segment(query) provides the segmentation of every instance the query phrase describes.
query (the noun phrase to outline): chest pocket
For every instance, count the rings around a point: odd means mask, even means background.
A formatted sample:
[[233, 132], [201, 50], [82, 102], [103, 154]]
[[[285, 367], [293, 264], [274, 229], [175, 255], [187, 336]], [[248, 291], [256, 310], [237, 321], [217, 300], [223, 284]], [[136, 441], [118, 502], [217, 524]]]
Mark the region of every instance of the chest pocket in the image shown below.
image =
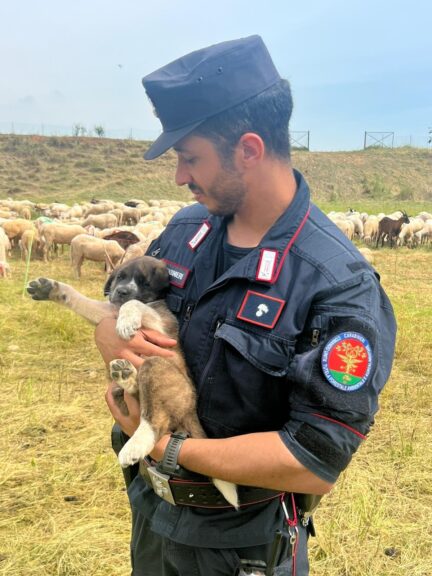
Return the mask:
[[288, 372], [288, 367], [292, 354], [294, 343], [269, 334], [256, 334], [251, 332], [247, 332], [235, 326], [227, 324], [222, 324], [215, 333], [215, 337], [224, 340], [234, 347], [242, 356], [256, 368], [261, 371], [272, 376], [285, 376]]
[[289, 412], [290, 387], [286, 377], [294, 350], [294, 342], [267, 333], [262, 334], [244, 329], [224, 322], [216, 331], [213, 347], [198, 386], [198, 411], [201, 421], [209, 436], [224, 437], [258, 431], [274, 430], [283, 425]]

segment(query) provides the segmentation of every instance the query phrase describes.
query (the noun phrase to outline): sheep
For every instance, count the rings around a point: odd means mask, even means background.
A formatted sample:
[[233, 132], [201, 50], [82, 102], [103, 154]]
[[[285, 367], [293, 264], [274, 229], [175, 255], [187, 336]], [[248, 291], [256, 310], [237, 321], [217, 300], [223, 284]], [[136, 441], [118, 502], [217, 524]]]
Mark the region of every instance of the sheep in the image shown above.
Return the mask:
[[0, 223], [6, 233], [12, 245], [18, 242], [22, 235], [25, 230], [30, 229], [34, 229], [34, 226], [32, 222], [25, 219], [19, 219], [10, 220]]
[[74, 237], [80, 234], [86, 234], [86, 229], [79, 225], [71, 224], [47, 223], [49, 224], [43, 224], [40, 229], [40, 236], [43, 246], [43, 260], [47, 262], [49, 251], [53, 248], [56, 252], [58, 244], [65, 245], [65, 244], [69, 245]]
[[84, 209], [84, 207], [76, 203], [64, 213], [63, 216], [64, 219], [73, 219], [78, 218], [78, 219], [83, 217]]
[[417, 218], [421, 218], [422, 220], [426, 222], [428, 220], [432, 220], [432, 214], [429, 213], [425, 211], [423, 211], [418, 214]]
[[428, 219], [430, 220], [426, 220], [422, 229], [414, 233], [415, 240], [417, 244], [428, 244], [432, 238], [432, 219]]
[[355, 227], [353, 221], [348, 219], [337, 219], [333, 221], [335, 225], [339, 228], [348, 239], [352, 241], [354, 234]]
[[70, 208], [67, 204], [54, 202], [55, 203], [51, 203], [49, 208], [45, 213], [48, 217], [55, 218], [60, 218], [58, 219], [64, 218], [64, 215], [68, 212]]
[[71, 264], [77, 279], [81, 278], [81, 269], [84, 259], [95, 261], [100, 261], [105, 263], [108, 275], [121, 260], [125, 252], [116, 240], [106, 240], [85, 234], [80, 234], [71, 241]]
[[164, 229], [164, 226], [160, 222], [154, 221], [145, 222], [145, 223], [141, 222], [136, 225], [133, 230], [134, 232], [138, 231], [146, 238], [150, 234], [152, 234], [155, 230], [158, 232], [158, 236]]
[[24, 231], [19, 241], [19, 245], [22, 259], [27, 260], [29, 253], [39, 255], [43, 258], [43, 245], [38, 229], [29, 229]]
[[369, 243], [375, 242], [378, 234], [378, 230], [379, 222], [378, 217], [373, 215], [369, 215], [364, 224], [364, 230], [363, 241], [367, 244], [371, 244]]
[[410, 222], [403, 225], [400, 232], [398, 236], [398, 245], [406, 245], [411, 247], [416, 244], [415, 234], [420, 231], [423, 227], [425, 222], [419, 218], [410, 219]]
[[108, 213], [104, 213], [102, 214], [92, 214], [86, 217], [84, 221], [82, 222], [82, 226], [85, 227], [91, 225], [101, 229], [113, 227], [117, 226], [118, 223], [117, 218], [114, 214]]
[[145, 255], [152, 241], [160, 235], [164, 228], [154, 227], [147, 235], [145, 239], [128, 247], [122, 259], [122, 263], [126, 262], [132, 259]]
[[122, 222], [126, 224], [130, 224], [135, 225], [139, 222], [141, 217], [141, 213], [140, 209], [132, 207], [126, 207], [122, 209]]
[[4, 230], [0, 226], [0, 277], [6, 278], [11, 275], [10, 267], [7, 261], [7, 255], [10, 255], [11, 246], [9, 238]]
[[346, 218], [355, 224], [354, 225], [354, 234], [358, 236], [359, 239], [362, 239], [364, 234], [364, 228], [363, 223], [358, 213], [352, 213]]
[[92, 204], [85, 209], [84, 213], [84, 217], [86, 218], [91, 215], [98, 215], [106, 213], [115, 208], [114, 202], [110, 201], [105, 201], [100, 203]]

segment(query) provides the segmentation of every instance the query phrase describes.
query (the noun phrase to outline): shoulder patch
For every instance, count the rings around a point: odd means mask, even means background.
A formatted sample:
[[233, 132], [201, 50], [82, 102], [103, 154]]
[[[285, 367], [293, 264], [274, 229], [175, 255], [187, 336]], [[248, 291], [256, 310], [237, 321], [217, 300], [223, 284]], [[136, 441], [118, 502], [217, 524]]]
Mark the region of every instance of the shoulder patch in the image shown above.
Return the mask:
[[350, 392], [357, 390], [365, 384], [369, 376], [372, 366], [372, 351], [369, 343], [367, 339], [359, 333], [355, 332], [343, 332], [333, 337], [324, 347], [321, 360], [321, 365], [325, 376], [328, 382], [333, 386], [341, 390]]

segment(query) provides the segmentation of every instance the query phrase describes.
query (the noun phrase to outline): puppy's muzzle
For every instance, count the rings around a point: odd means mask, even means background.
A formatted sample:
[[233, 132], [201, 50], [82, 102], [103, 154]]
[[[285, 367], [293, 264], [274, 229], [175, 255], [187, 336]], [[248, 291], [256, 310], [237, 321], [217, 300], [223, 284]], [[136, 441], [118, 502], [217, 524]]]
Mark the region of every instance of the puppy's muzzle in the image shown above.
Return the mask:
[[127, 284], [129, 285], [120, 286], [116, 287], [114, 291], [110, 294], [110, 301], [113, 303], [124, 303], [135, 298], [138, 293], [137, 288], [135, 284]]

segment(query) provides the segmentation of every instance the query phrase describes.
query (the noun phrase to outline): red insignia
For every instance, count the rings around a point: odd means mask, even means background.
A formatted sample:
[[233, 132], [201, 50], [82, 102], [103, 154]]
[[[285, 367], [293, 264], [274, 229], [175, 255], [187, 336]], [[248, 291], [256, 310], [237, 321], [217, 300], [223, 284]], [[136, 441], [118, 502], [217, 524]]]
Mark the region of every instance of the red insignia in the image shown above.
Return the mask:
[[323, 351], [321, 362], [324, 374], [329, 383], [335, 387], [345, 391], [352, 391], [357, 390], [363, 386], [369, 377], [372, 365], [372, 351], [368, 340], [360, 334], [355, 332], [345, 332], [333, 337], [326, 345]]

